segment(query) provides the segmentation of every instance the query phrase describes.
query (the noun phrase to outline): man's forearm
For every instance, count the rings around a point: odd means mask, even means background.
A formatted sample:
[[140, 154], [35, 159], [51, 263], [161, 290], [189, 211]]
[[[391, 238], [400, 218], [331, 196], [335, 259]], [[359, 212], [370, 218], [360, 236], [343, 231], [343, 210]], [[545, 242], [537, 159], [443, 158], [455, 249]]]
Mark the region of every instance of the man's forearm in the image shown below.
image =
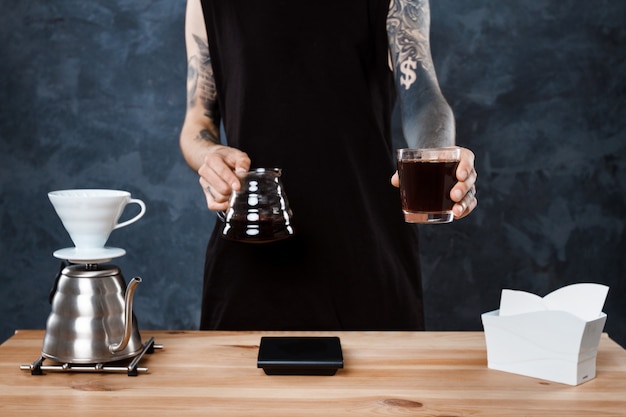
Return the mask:
[[198, 170], [204, 161], [204, 157], [210, 147], [220, 144], [220, 114], [217, 102], [217, 92], [205, 30], [201, 7], [199, 1], [194, 0], [188, 2], [186, 26], [186, 41], [188, 61], [187, 92], [187, 107], [186, 114], [180, 137], [180, 146], [185, 160], [192, 169]]
[[180, 147], [186, 161], [191, 168], [197, 171], [203, 163], [205, 154], [210, 147], [220, 144], [219, 124], [220, 120], [217, 108], [215, 87], [210, 64], [202, 64], [202, 60], [197, 55], [191, 55], [188, 64], [188, 99], [186, 115], [180, 137]]
[[391, 0], [387, 22], [387, 27], [391, 60], [402, 114], [402, 127], [408, 146], [427, 147], [454, 145], [454, 118], [451, 110], [441, 93], [431, 55], [429, 38], [430, 22], [430, 8], [427, 0]]

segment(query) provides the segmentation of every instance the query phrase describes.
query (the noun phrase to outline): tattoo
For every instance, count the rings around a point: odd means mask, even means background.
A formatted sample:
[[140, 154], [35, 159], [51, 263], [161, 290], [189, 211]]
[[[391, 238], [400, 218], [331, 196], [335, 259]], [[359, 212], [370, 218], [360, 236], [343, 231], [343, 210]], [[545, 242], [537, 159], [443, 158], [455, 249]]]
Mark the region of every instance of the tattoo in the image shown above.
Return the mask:
[[198, 134], [195, 139], [197, 141], [202, 141], [211, 142], [216, 144], [220, 144], [220, 141], [218, 137], [210, 131], [206, 129], [202, 129]]
[[391, 0], [387, 20], [387, 28], [391, 53], [396, 67], [394, 72], [400, 75], [400, 83], [407, 91], [417, 79], [416, 71], [418, 64], [428, 73], [434, 74], [434, 68], [430, 57], [428, 36], [430, 13], [428, 1], [417, 0]]
[[205, 116], [213, 120], [214, 124], [219, 125], [219, 120], [220, 116], [217, 104], [217, 92], [212, 65], [207, 42], [195, 34], [194, 37], [199, 50], [198, 55], [191, 56], [188, 61], [188, 74], [187, 81], [188, 107], [190, 108], [196, 105], [198, 100], [203, 107]]

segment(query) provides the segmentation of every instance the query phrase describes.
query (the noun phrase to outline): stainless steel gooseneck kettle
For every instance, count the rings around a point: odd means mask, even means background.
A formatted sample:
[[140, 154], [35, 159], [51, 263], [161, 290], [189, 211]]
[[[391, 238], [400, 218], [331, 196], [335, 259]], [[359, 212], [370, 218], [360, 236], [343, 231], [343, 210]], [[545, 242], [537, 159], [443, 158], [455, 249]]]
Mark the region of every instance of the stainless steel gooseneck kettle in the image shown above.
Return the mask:
[[132, 311], [133, 296], [137, 285], [141, 282], [141, 278], [135, 276], [127, 286], [118, 266], [90, 264], [87, 265], [71, 265], [64, 268], [59, 275], [52, 298], [52, 309], [47, 321], [47, 325], [43, 343], [42, 356], [59, 362], [83, 364], [112, 362], [133, 357], [142, 350], [142, 344], [135, 317]]

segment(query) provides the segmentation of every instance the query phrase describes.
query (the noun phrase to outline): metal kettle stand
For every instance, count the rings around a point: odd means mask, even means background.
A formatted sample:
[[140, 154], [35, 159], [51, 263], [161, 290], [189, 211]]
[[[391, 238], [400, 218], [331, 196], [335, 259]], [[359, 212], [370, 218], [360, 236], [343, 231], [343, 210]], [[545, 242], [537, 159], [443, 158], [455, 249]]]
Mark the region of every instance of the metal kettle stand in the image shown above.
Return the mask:
[[153, 343], [155, 338], [151, 337], [143, 346], [143, 348], [126, 366], [121, 361], [109, 363], [83, 364], [75, 364], [67, 363], [51, 365], [44, 365], [43, 362], [46, 358], [42, 356], [38, 359], [29, 365], [21, 365], [19, 369], [31, 372], [31, 375], [44, 375], [44, 372], [77, 372], [116, 373], [127, 373], [128, 376], [137, 376], [140, 372], [147, 373], [148, 367], [138, 367], [139, 363], [145, 354], [153, 354], [155, 349], [163, 349], [163, 345]]

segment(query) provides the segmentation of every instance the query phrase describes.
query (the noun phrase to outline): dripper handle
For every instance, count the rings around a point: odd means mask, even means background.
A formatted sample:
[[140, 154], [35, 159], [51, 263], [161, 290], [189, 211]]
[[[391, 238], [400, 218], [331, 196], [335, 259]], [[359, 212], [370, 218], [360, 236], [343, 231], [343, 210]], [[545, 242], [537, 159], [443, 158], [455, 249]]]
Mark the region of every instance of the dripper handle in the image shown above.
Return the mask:
[[139, 199], [135, 199], [131, 198], [126, 205], [134, 203], [139, 205], [140, 207], [140, 212], [134, 217], [128, 220], [121, 223], [119, 223], [112, 229], [114, 230], [128, 225], [135, 222], [140, 219], [144, 215], [146, 211], [146, 207], [144, 202], [143, 201]]

